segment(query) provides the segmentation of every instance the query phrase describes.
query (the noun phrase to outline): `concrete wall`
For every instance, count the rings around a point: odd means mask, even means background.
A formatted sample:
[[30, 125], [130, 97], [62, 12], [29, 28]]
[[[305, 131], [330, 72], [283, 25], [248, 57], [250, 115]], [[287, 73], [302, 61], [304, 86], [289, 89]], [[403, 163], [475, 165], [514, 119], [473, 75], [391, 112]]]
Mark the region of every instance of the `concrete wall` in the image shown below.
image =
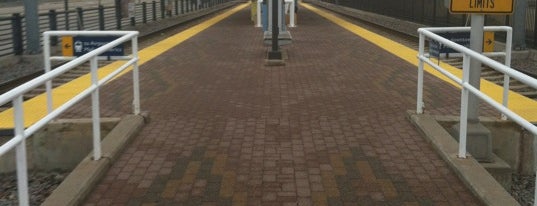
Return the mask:
[[[28, 161], [28, 168], [38, 170], [51, 170], [55, 169], [70, 170], [74, 168], [80, 161], [90, 153], [93, 148], [92, 137], [92, 126], [91, 119], [72, 119], [68, 120], [59, 120], [51, 123], [26, 140], [26, 146]], [[15, 171], [15, 152], [14, 150], [0, 157], [0, 173], [5, 173]], [[119, 122], [119, 118], [103, 118], [101, 121], [101, 137], [104, 138], [115, 126]], [[2, 143], [8, 140], [2, 138]]]
[[[492, 141], [493, 153], [506, 162], [512, 168], [514, 173], [522, 174], [526, 175], [530, 174], [534, 174], [535, 170], [534, 168], [533, 145], [533, 137], [515, 122], [498, 120], [491, 118], [481, 118], [482, 124], [491, 131]], [[438, 122], [447, 130], [459, 121], [458, 117], [446, 117], [437, 117]]]

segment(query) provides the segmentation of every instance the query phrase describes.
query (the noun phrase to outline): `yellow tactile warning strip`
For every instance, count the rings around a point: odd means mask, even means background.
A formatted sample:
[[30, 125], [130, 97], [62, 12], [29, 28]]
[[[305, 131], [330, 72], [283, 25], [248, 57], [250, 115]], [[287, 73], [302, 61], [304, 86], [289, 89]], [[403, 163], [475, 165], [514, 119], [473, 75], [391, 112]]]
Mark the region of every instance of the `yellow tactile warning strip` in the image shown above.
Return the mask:
[[[250, 4], [246, 3], [240, 5], [206, 21], [168, 38], [139, 51], [139, 65], [142, 65], [147, 62], [195, 35], [244, 8]], [[89, 86], [91, 79], [90, 74], [87, 74], [59, 87], [53, 89], [53, 95], [54, 109], [71, 99]], [[25, 128], [35, 123], [46, 115], [46, 95], [42, 94], [24, 102], [24, 114]], [[13, 110], [10, 109], [0, 113], [0, 129], [14, 128], [13, 119]], [[117, 61], [99, 69], [99, 78], [103, 78], [112, 72], [124, 63], [123, 61]], [[116, 78], [132, 70], [132, 67], [115, 77]]]
[[[303, 3], [300, 5], [310, 10], [336, 24], [361, 37], [380, 47], [417, 67], [418, 63], [417, 55], [417, 51], [377, 34], [337, 17], [332, 14]], [[509, 108], [522, 117], [531, 122], [537, 122], [537, 102], [510, 90], [509, 95]], [[502, 98], [503, 88], [489, 81], [482, 79], [481, 82], [481, 90], [501, 104]], [[455, 86], [460, 88], [457, 84], [446, 77], [431, 67], [426, 66], [425, 70], [429, 73]], [[440, 61], [440, 66], [444, 68], [461, 79], [462, 74], [462, 70]], [[428, 87], [425, 83], [423, 87]]]

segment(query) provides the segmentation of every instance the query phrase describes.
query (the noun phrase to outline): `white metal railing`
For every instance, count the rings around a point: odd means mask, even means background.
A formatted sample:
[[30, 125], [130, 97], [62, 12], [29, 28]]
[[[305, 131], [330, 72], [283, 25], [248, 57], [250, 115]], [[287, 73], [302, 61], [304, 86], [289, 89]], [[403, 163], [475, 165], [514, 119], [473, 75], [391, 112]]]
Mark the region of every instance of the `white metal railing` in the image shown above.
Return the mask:
[[[138, 61], [138, 44], [137, 39], [138, 35], [138, 31], [48, 31], [44, 33], [44, 52], [45, 73], [38, 77], [1, 95], [0, 96], [0, 106], [11, 101], [14, 109], [14, 137], [7, 142], [0, 146], [0, 157], [16, 147], [16, 163], [19, 205], [29, 205], [26, 150], [25, 144], [25, 140], [41, 128], [87, 96], [91, 94], [92, 104], [93, 134], [93, 159], [98, 160], [101, 158], [99, 100], [99, 88], [114, 77], [131, 66], [133, 69], [133, 106], [134, 114], [140, 114], [139, 86]], [[53, 102], [51, 85], [51, 81], [62, 74], [86, 62], [90, 62], [91, 72], [91, 85], [87, 88], [61, 105], [53, 109]], [[50, 36], [119, 36], [116, 40], [110, 42], [102, 46], [79, 57], [71, 57], [51, 56]], [[46, 93], [47, 101], [47, 114], [39, 120], [25, 128], [24, 122], [23, 99], [24, 94], [43, 84], [47, 87]], [[129, 60], [99, 81], [97, 74], [98, 65], [99, 55], [115, 47], [129, 41], [132, 43], [132, 54], [128, 56], [117, 57], [118, 59]], [[51, 60], [72, 60], [55, 69], [51, 70]]]
[[[419, 62], [418, 69], [417, 114], [423, 113], [423, 82], [424, 62], [461, 86], [462, 90], [461, 99], [460, 130], [459, 139], [459, 147], [458, 158], [466, 158], [467, 115], [468, 109], [468, 97], [470, 92], [502, 113], [503, 117], [507, 117], [522, 126], [534, 135], [537, 135], [537, 127], [528, 121], [512, 111], [507, 106], [507, 101], [509, 89], [509, 77], [514, 78], [531, 87], [537, 89], [537, 80], [531, 77], [511, 68], [510, 63], [511, 53], [510, 55], [512, 31], [511, 27], [501, 26], [484, 27], [484, 31], [503, 31], [507, 32], [506, 51], [502, 53], [492, 53], [493, 56], [505, 55], [505, 65], [498, 62], [470, 49], [442, 37], [433, 32], [458, 31], [469, 31], [471, 27], [433, 28], [422, 28], [418, 29], [419, 37], [419, 52], [418, 56]], [[502, 105], [476, 88], [469, 84], [470, 63], [470, 59], [476, 60], [489, 67], [504, 74], [504, 87]], [[424, 53], [425, 42], [426, 38], [437, 41], [442, 44], [455, 50], [463, 54], [463, 74], [461, 79], [447, 71], [430, 60], [428, 55]], [[537, 197], [537, 190], [534, 190], [534, 197]], [[534, 141], [534, 148], [536, 148], [537, 141]]]

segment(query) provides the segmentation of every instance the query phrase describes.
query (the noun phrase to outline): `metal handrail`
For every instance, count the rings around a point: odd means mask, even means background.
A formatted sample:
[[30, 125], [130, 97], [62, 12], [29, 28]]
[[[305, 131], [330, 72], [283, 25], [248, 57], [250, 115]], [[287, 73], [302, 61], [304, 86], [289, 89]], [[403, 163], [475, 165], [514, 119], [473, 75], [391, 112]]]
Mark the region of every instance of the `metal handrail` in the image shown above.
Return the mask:
[[[501, 112], [503, 118], [509, 118], [533, 134], [537, 136], [537, 127], [519, 115], [509, 109], [507, 104], [509, 85], [509, 77], [514, 78], [537, 90], [537, 80], [510, 67], [510, 56], [512, 31], [510, 27], [499, 26], [497, 27], [485, 27], [484, 31], [506, 31], [507, 35], [505, 55], [506, 60], [504, 65], [477, 52], [451, 41], [434, 33], [435, 32], [469, 30], [469, 27], [449, 28], [422, 28], [418, 29], [419, 37], [419, 49], [418, 60], [419, 58], [418, 74], [417, 114], [423, 113], [423, 79], [424, 63], [426, 63], [462, 87], [461, 104], [460, 125], [458, 158], [466, 158], [467, 115], [468, 109], [468, 98], [470, 93], [487, 103], [494, 108]], [[493, 69], [504, 74], [504, 87], [503, 104], [499, 103], [469, 83], [470, 65], [470, 59], [479, 61]], [[436, 41], [463, 54], [463, 74], [461, 79], [445, 70], [445, 69], [431, 61], [428, 56], [424, 51], [425, 43], [426, 38]], [[537, 197], [537, 190], [534, 190], [534, 197]], [[537, 148], [537, 140], [534, 144], [534, 149]]]
[[[135, 31], [49, 31], [44, 33], [44, 47], [45, 73], [38, 77], [5, 93], [0, 96], [0, 105], [7, 103], [11, 101], [14, 109], [14, 127], [15, 134], [13, 138], [0, 146], [0, 157], [16, 147], [17, 176], [19, 203], [21, 205], [29, 205], [28, 190], [26, 147], [25, 140], [54, 119], [87, 96], [91, 94], [92, 104], [93, 134], [93, 160], [98, 160], [101, 158], [99, 100], [99, 88], [123, 71], [132, 66], [133, 70], [133, 106], [134, 114], [140, 114], [140, 102], [138, 66], [138, 44], [137, 39], [139, 32]], [[51, 61], [55, 59], [60, 59], [64, 60], [68, 58], [50, 56], [51, 52], [50, 38], [53, 36], [68, 36], [66, 35], [79, 36], [119, 36], [119, 38], [81, 56], [73, 59], [67, 63], [51, 71]], [[52, 105], [52, 95], [51, 80], [66, 72], [71, 70], [88, 61], [90, 62], [91, 85], [55, 109]], [[46, 84], [47, 108], [48, 114], [26, 128], [24, 124], [23, 97], [24, 94], [43, 84]], [[99, 80], [97, 74], [99, 55], [111, 49], [128, 41], [132, 42], [132, 55], [119, 57], [128, 61], [103, 78]]]

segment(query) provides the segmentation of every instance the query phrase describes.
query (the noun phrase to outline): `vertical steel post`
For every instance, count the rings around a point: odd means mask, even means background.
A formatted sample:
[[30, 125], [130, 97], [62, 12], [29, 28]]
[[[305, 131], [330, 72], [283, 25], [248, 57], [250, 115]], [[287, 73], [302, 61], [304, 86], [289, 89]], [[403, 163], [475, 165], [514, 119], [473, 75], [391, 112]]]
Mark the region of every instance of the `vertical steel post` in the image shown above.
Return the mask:
[[156, 1], [152, 1], [152, 13], [153, 21], [156, 21], [157, 20], [156, 7]]
[[257, 4], [256, 17], [256, 27], [262, 27], [261, 20], [261, 4], [263, 0], [257, 0]]
[[[479, 53], [482, 53], [483, 41], [484, 15], [485, 14], [471, 14], [471, 24], [470, 45], [470, 49]], [[474, 59], [470, 59], [469, 83], [478, 90], [480, 87], [481, 63], [480, 61]], [[479, 123], [479, 100], [476, 95], [471, 94], [469, 97], [468, 120], [473, 123]]]
[[421, 15], [420, 17], [421, 23], [425, 23], [425, 2], [427, 1], [423, 0], [421, 2]]
[[[57, 14], [55, 10], [54, 9], [50, 9], [48, 14], [49, 20], [49, 29], [52, 31], [58, 30], [57, 25]], [[50, 39], [51, 45], [56, 46], [58, 42], [58, 38], [55, 36]]]
[[99, 30], [105, 30], [105, 26], [104, 11], [104, 7], [103, 5], [99, 5], [98, 11], [99, 13]]
[[83, 10], [81, 7], [80, 7], [78, 7], [76, 8], [77, 12], [77, 29], [79, 30], [83, 30], [84, 28]]
[[12, 28], [13, 50], [15, 55], [22, 55], [23, 51], [24, 51], [23, 46], [23, 41], [22, 22], [22, 18], [19, 13], [13, 13], [11, 21], [12, 27]]
[[[423, 101], [423, 84], [424, 68], [424, 64], [423, 60], [419, 59], [418, 70], [418, 83], [417, 90], [418, 88], [417, 95], [417, 108], [416, 113], [418, 114], [422, 114], [423, 112], [423, 108], [424, 104]], [[421, 57], [424, 55], [425, 37], [420, 31], [419, 36], [419, 57]]]
[[525, 27], [526, 23], [526, 10], [528, 6], [527, 0], [516, 0], [514, 4], [515, 4], [515, 6], [513, 16], [513, 48], [516, 50], [522, 50], [526, 49], [526, 42], [525, 44], [526, 36], [526, 31]]
[[[133, 111], [134, 115], [139, 115], [141, 111], [140, 106], [140, 96], [139, 75], [139, 71], [138, 60], [134, 63], [133, 68]], [[138, 40], [135, 36], [132, 40], [132, 52], [133, 58], [138, 59]]]
[[65, 15], [64, 13], [65, 23], [65, 30], [69, 30], [70, 29], [69, 24], [69, 9], [68, 0], [64, 0], [64, 9]]
[[23, 96], [18, 96], [13, 101], [14, 111], [15, 133], [15, 137], [23, 138], [21, 142], [16, 146], [16, 158], [17, 180], [17, 184], [19, 200], [19, 205], [29, 205], [29, 196], [27, 170], [26, 144], [24, 136], [24, 126], [23, 103]]
[[96, 56], [90, 60], [91, 78], [92, 85], [97, 88], [91, 93], [92, 105], [92, 112], [93, 134], [93, 160], [99, 160], [101, 157], [101, 145], [100, 120], [100, 116], [99, 93], [99, 81], [97, 72], [98, 66], [98, 57]]
[[36, 54], [40, 52], [40, 37], [39, 24], [38, 9], [38, 5], [36, 1], [32, 0], [24, 0], [24, 9], [25, 15], [24, 15], [26, 31], [25, 33], [26, 39], [26, 52], [29, 54]]
[[[512, 42], [512, 30], [508, 29], [506, 33], [506, 42], [505, 51], [506, 55], [505, 58], [504, 65], [511, 67], [511, 62]], [[502, 105], [508, 108], [509, 92], [510, 83], [510, 79], [509, 75], [505, 74], [504, 75], [503, 89], [503, 94]], [[502, 113], [501, 115], [501, 119], [503, 120], [507, 120], [507, 116]]]
[[164, 19], [166, 15], [165, 0], [161, 0], [160, 3], [161, 19]]
[[468, 83], [470, 79], [471, 67], [470, 62], [471, 64], [471, 58], [466, 54], [464, 54], [463, 59], [463, 77], [462, 81], [461, 102], [461, 108], [459, 134], [459, 147], [458, 158], [466, 158], [467, 136], [468, 111], [469, 107], [469, 91], [463, 86]]
[[116, 21], [116, 28], [119, 30], [121, 30], [122, 26], [121, 23], [122, 25], [121, 21], [122, 17], [121, 10], [121, 1], [119, 0], [115, 0], [115, 5]]
[[144, 24], [147, 23], [147, 6], [146, 2], [142, 2], [142, 20]]
[[[47, 73], [51, 71], [51, 62], [50, 58], [51, 54], [50, 48], [50, 35], [47, 33], [45, 33], [43, 38], [44, 44], [44, 49], [43, 53], [44, 61], [44, 72]], [[48, 114], [49, 114], [53, 111], [53, 107], [52, 86], [52, 80], [48, 80], [45, 84], [46, 91], [47, 113]]]
[[[534, 23], [533, 28], [534, 28], [533, 31], [533, 47], [536, 48], [537, 48], [537, 4], [535, 7]], [[507, 16], [508, 18], [508, 15]]]
[[272, 45], [271, 50], [268, 55], [268, 59], [271, 60], [280, 60], [282, 59], [282, 55], [280, 51], [279, 50], [278, 40], [279, 34], [279, 26], [278, 28], [279, 20], [278, 12], [279, 2], [281, 0], [272, 0], [270, 5], [269, 3], [269, 7], [271, 10], [271, 17], [272, 23], [271, 21], [272, 35]]
[[181, 14], [184, 14], [184, 6], [185, 0], [180, 0], [181, 4]]
[[[136, 24], [136, 4], [132, 3], [133, 4], [129, 3], [129, 12], [130, 24], [133, 28]], [[130, 10], [132, 4], [132, 13]]]
[[436, 16], [437, 10], [437, 0], [433, 0], [433, 12], [432, 16], [433, 14], [432, 25], [435, 26], [436, 26], [436, 22], [437, 14]]
[[174, 3], [175, 7], [175, 15], [178, 15], [179, 13], [179, 1], [177, 0], [175, 0], [175, 5]]
[[290, 21], [289, 27], [296, 27], [295, 22], [295, 6], [296, 8], [295, 2], [296, 1], [292, 0], [290, 4], [289, 14], [290, 18], [289, 22]]

